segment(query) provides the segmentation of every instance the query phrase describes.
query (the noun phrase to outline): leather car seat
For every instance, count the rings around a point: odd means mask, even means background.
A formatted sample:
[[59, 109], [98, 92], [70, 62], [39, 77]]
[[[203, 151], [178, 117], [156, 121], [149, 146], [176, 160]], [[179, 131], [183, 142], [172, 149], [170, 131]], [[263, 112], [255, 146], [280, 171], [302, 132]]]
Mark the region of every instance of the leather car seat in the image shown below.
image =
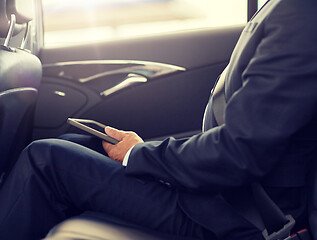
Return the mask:
[[0, 150], [1, 154], [0, 161], [0, 169], [2, 173], [1, 180], [5, 177], [5, 173], [9, 171], [8, 170], [13, 164], [19, 155], [19, 154], [25, 147], [29, 143], [31, 139], [33, 107], [37, 96], [37, 90], [33, 88], [16, 88], [0, 92]]
[[[32, 54], [27, 50], [10, 47], [10, 41], [12, 37], [21, 31], [28, 31], [27, 23], [31, 20], [30, 7], [34, 7], [33, 0], [27, 0], [19, 1], [13, 0], [0, 0], [0, 38], [5, 39], [4, 44], [0, 46], [0, 153], [0, 184], [5, 177], [7, 172], [10, 170], [22, 149], [31, 141], [31, 137], [33, 120], [33, 115], [37, 93], [37, 88], [39, 87], [42, 76], [42, 68], [41, 63], [37, 57]], [[7, 18], [10, 14], [10, 20]]]
[[[32, 19], [32, 15], [30, 12], [30, 8], [35, 8], [34, 1], [32, 0], [25, 0], [21, 1], [15, 0], [0, 0], [0, 38], [5, 39], [3, 45], [0, 45], [0, 91], [4, 91], [9, 89], [23, 87], [32, 87], [38, 90], [42, 76], [42, 68], [41, 63], [37, 56], [31, 54], [28, 50], [21, 48], [14, 48], [10, 47], [10, 39], [22, 31], [25, 31], [24, 37], [21, 41], [21, 46], [23, 46], [29, 32], [28, 24]], [[11, 19], [12, 15], [14, 19]]]
[[66, 220], [63, 222], [55, 226], [48, 234], [44, 240], [79, 240], [77, 239], [86, 240], [157, 240], [171, 240], [175, 239], [184, 240], [196, 240], [192, 238], [181, 237], [167, 234], [164, 234], [135, 225], [121, 220], [116, 218], [107, 216], [101, 213], [93, 212], [85, 212], [83, 215], [74, 217]]

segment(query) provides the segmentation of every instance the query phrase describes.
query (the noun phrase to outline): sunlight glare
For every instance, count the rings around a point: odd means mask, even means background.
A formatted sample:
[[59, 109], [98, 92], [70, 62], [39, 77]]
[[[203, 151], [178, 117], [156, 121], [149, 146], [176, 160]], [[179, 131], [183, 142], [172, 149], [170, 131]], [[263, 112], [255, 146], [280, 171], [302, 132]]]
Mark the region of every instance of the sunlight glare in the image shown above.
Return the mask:
[[112, 40], [128, 37], [141, 36], [152, 34], [156, 34], [202, 28], [226, 26], [241, 24], [245, 24], [247, 19], [247, 0], [43, 0], [44, 19], [45, 27], [45, 44], [63, 44], [67, 43]]

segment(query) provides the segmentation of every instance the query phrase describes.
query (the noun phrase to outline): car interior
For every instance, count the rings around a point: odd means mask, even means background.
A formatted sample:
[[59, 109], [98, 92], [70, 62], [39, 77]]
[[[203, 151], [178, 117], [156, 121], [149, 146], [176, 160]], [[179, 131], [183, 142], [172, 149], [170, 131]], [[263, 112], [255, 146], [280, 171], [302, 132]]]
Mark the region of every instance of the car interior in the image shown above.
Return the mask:
[[[200, 132], [204, 109], [215, 81], [227, 64], [233, 49], [244, 26], [240, 25], [235, 26], [200, 29], [117, 40], [59, 46], [44, 46], [43, 12], [41, 0], [0, 0], [0, 142], [1, 158], [5, 160], [5, 166], [0, 166], [4, 170], [1, 174], [0, 181], [4, 181], [7, 174], [14, 164], [21, 151], [33, 140], [48, 138], [54, 138], [66, 133], [81, 133], [83, 132], [67, 123], [67, 118], [91, 119], [119, 129], [136, 131], [144, 140], [158, 140], [170, 136], [178, 138], [191, 136]], [[175, 239], [175, 236], [166, 236], [96, 212], [86, 212], [54, 227], [48, 234], [46, 239], [136, 239]], [[317, 202], [316, 197], [317, 181], [315, 164], [309, 179], [311, 192], [310, 207], [312, 221], [317, 222]], [[257, 11], [258, 1], [248, 0], [248, 19]]]

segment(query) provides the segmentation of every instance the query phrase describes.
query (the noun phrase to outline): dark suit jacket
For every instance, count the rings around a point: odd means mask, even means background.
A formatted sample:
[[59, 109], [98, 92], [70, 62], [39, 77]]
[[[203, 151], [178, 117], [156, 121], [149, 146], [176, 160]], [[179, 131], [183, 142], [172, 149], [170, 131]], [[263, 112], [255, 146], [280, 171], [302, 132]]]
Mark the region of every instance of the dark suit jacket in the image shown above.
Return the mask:
[[241, 227], [239, 224], [244, 221], [217, 193], [226, 192], [230, 190], [246, 186], [255, 181], [260, 181], [284, 210], [300, 215], [304, 210], [305, 195], [301, 195], [305, 181], [308, 163], [316, 151], [317, 129], [316, 119], [317, 103], [317, 0], [270, 0], [245, 27], [231, 57], [225, 80], [225, 96], [228, 104], [225, 110], [225, 123], [217, 127], [213, 119], [211, 101], [206, 108], [204, 132], [188, 139], [177, 140], [170, 138], [163, 141], [145, 143], [136, 145], [131, 153], [126, 171], [129, 175], [141, 177], [150, 177], [168, 182], [178, 190], [180, 205], [189, 216], [221, 237], [228, 232]]

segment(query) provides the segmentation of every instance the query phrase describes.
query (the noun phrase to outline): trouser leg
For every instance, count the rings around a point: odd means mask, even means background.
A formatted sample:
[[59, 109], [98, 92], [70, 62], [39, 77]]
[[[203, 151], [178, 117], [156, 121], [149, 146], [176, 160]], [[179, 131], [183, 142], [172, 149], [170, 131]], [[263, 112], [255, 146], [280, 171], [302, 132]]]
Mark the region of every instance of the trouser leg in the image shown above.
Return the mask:
[[[229, 217], [224, 217], [224, 214], [220, 212], [219, 214], [215, 214], [211, 216], [209, 221], [216, 226], [221, 222], [221, 218], [226, 220], [229, 224], [229, 230], [225, 236], [219, 236], [218, 239], [227, 240], [235, 239], [236, 240], [240, 239], [247, 240], [258, 240], [263, 239], [261, 232], [253, 225], [247, 222], [243, 218], [241, 222], [235, 218], [235, 220]], [[102, 142], [99, 138], [89, 135], [77, 134], [69, 133], [61, 136], [59, 138], [76, 143], [94, 150], [101, 153], [105, 153], [102, 147]], [[216, 205], [218, 209], [222, 209], [223, 205], [228, 205], [227, 201], [222, 198], [224, 197], [218, 196], [214, 196], [214, 198], [209, 199], [209, 207], [214, 208]], [[206, 239], [211, 239], [213, 240], [217, 238], [208, 232]], [[223, 202], [219, 207], [219, 201]], [[219, 213], [219, 210], [214, 212]], [[229, 197], [231, 194], [229, 192]], [[235, 224], [231, 223], [235, 222]], [[202, 205], [199, 206], [202, 207]]]
[[105, 152], [102, 146], [102, 141], [100, 138], [90, 135], [79, 134], [73, 133], [66, 133], [68, 134], [64, 134], [58, 137], [58, 139], [61, 139], [73, 142], [86, 147], [100, 153], [105, 154]]
[[37, 239], [44, 236], [55, 224], [68, 217], [89, 210], [105, 213], [139, 225], [163, 232], [184, 235], [202, 236], [204, 231], [200, 226], [188, 219], [177, 204], [177, 193], [172, 189], [157, 182], [146, 182], [133, 178], [124, 176], [125, 169], [121, 164], [103, 155], [82, 146], [64, 140], [46, 140], [33, 142], [22, 154], [0, 192], [0, 233], [1, 239], [16, 240]]

